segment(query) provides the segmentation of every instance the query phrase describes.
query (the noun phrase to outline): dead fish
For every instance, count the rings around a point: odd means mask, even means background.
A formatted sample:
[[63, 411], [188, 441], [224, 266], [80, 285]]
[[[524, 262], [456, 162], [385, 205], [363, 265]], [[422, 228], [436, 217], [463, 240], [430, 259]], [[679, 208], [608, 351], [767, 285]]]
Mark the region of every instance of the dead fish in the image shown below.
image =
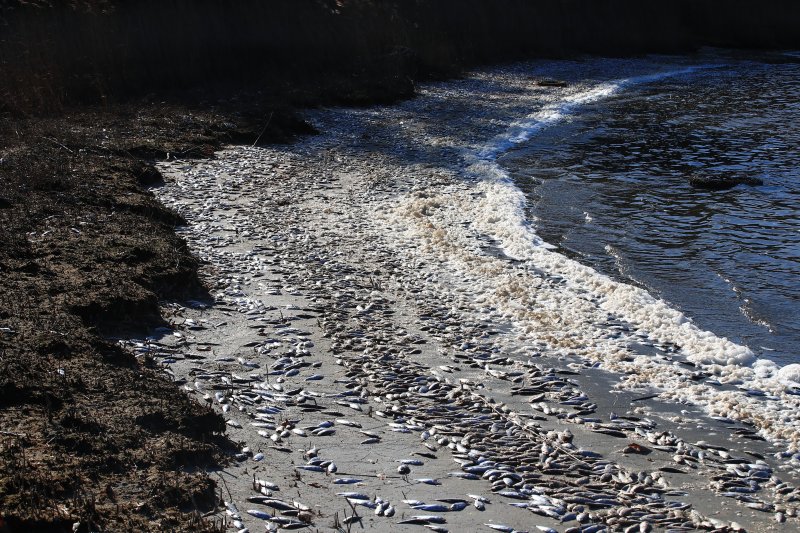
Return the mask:
[[499, 495], [510, 498], [517, 499], [522, 499], [520, 500], [528, 499], [528, 496], [517, 491], [510, 491], [506, 490], [508, 491], [501, 491], [497, 493]]
[[441, 504], [424, 504], [420, 505], [411, 506], [416, 510], [420, 510], [428, 512], [446, 512], [450, 511], [450, 506]]
[[479, 475], [463, 472], [451, 472], [447, 474], [450, 477], [455, 477], [463, 479], [472, 480], [477, 480], [481, 479]]
[[[291, 520], [284, 522], [280, 522], [280, 529], [292, 530], [308, 528], [311, 527], [311, 524], [295, 520]], [[270, 521], [275, 523], [275, 520]]]
[[[357, 411], [362, 411], [362, 407], [359, 404], [355, 403], [350, 403], [342, 401], [338, 401], [334, 402], [340, 405], [345, 406]], [[360, 427], [362, 426], [358, 426], [356, 427]]]
[[270, 520], [273, 516], [265, 512], [258, 510], [251, 509], [246, 511], [250, 515], [263, 520]]
[[337, 419], [334, 421], [338, 424], [351, 427], [358, 428], [362, 428], [362, 426], [360, 423], [344, 419]]
[[316, 472], [323, 472], [326, 470], [320, 466], [314, 465], [301, 465], [299, 466], [295, 466], [295, 469]]
[[371, 509], [376, 509], [378, 506], [378, 504], [368, 499], [358, 499], [348, 498], [348, 502], [355, 506], [362, 506]]
[[[270, 519], [270, 522], [279, 524], [283, 527], [286, 524], [296, 523], [300, 521], [293, 518], [283, 517], [277, 517], [277, 516]], [[309, 524], [305, 524], [306, 528]]]
[[667, 466], [663, 467], [660, 467], [658, 470], [662, 472], [669, 473], [674, 473], [684, 474], [688, 473], [684, 471], [679, 469]]
[[420, 525], [425, 526], [430, 524], [431, 523], [426, 520], [414, 518], [410, 518], [412, 519], [401, 520], [403, 521], [398, 522], [398, 524], [405, 525]]
[[444, 517], [436, 515], [415, 515], [410, 517], [410, 520], [418, 520], [423, 521], [426, 523], [431, 523], [442, 524], [446, 523], [446, 519]]
[[265, 480], [257, 479], [254, 482], [255, 485], [266, 488], [270, 490], [279, 491], [279, 486], [274, 483]]
[[365, 494], [357, 492], [337, 492], [336, 494], [343, 497], [348, 498], [364, 500], [370, 500], [369, 496]]
[[484, 525], [494, 530], [499, 531], [503, 533], [513, 533], [516, 531], [512, 527], [500, 524], [486, 523]]
[[295, 506], [286, 502], [280, 500], [272, 499], [267, 499], [260, 502], [261, 504], [272, 508], [280, 511], [295, 510], [296, 508]]

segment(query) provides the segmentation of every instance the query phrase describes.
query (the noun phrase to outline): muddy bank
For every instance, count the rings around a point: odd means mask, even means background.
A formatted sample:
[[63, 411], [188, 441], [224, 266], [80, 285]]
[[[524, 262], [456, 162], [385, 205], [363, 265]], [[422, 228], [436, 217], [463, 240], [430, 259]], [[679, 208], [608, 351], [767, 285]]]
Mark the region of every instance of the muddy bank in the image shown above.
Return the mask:
[[276, 142], [309, 128], [286, 112], [272, 109], [270, 124], [252, 121], [234, 113], [194, 112], [184, 107], [145, 104], [101, 110], [85, 108], [57, 116], [4, 121], [0, 140], [0, 406], [0, 516], [12, 531], [71, 531], [80, 522], [79, 531], [116, 530], [213, 529], [214, 523], [201, 517], [217, 504], [220, 493], [203, 469], [226, 463], [223, 420], [209, 409], [185, 396], [148, 358], [136, 359], [107, 337], [145, 330], [162, 324], [158, 301], [203, 297], [207, 290], [197, 276], [198, 261], [173, 230], [184, 219], [158, 202], [146, 188], [161, 181], [161, 174], [147, 161], [157, 158], [210, 157], [223, 142]]

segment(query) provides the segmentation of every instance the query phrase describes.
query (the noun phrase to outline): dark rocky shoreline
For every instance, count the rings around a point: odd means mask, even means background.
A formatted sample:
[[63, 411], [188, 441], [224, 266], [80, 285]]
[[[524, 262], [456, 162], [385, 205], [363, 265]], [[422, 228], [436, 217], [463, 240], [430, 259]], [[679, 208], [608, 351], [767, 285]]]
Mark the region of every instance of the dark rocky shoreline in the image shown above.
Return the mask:
[[764, 184], [763, 180], [759, 177], [724, 174], [726, 175], [705, 175], [697, 174], [689, 177], [689, 182], [691, 186], [699, 189], [716, 190], [726, 190], [740, 185], [759, 186]]

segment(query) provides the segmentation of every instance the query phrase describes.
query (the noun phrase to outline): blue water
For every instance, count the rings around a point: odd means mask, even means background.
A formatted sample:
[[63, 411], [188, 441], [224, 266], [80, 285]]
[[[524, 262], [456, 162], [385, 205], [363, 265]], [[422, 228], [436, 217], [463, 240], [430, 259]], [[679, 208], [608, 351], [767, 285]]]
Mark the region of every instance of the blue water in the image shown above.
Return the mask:
[[[800, 61], [787, 55], [771, 54], [758, 57], [724, 57], [717, 67], [697, 70], [693, 74], [626, 87], [614, 96], [581, 107], [570, 119], [543, 131], [503, 156], [500, 161], [528, 196], [538, 235], [565, 253], [617, 279], [642, 286], [690, 316], [698, 326], [749, 346], [757, 355], [783, 363], [800, 362]], [[740, 185], [725, 191], [700, 190], [689, 185], [689, 176], [720, 174], [754, 177], [764, 180], [761, 186]]]

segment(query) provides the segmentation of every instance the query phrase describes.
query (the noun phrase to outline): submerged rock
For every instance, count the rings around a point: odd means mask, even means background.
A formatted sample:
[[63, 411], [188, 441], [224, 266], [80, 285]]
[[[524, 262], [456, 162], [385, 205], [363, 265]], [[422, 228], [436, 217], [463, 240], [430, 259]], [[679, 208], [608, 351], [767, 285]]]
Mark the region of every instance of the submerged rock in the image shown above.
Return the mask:
[[734, 187], [738, 185], [745, 185], [758, 186], [764, 184], [762, 179], [753, 176], [721, 175], [696, 175], [689, 177], [689, 184], [696, 188], [715, 190], [726, 190]]

